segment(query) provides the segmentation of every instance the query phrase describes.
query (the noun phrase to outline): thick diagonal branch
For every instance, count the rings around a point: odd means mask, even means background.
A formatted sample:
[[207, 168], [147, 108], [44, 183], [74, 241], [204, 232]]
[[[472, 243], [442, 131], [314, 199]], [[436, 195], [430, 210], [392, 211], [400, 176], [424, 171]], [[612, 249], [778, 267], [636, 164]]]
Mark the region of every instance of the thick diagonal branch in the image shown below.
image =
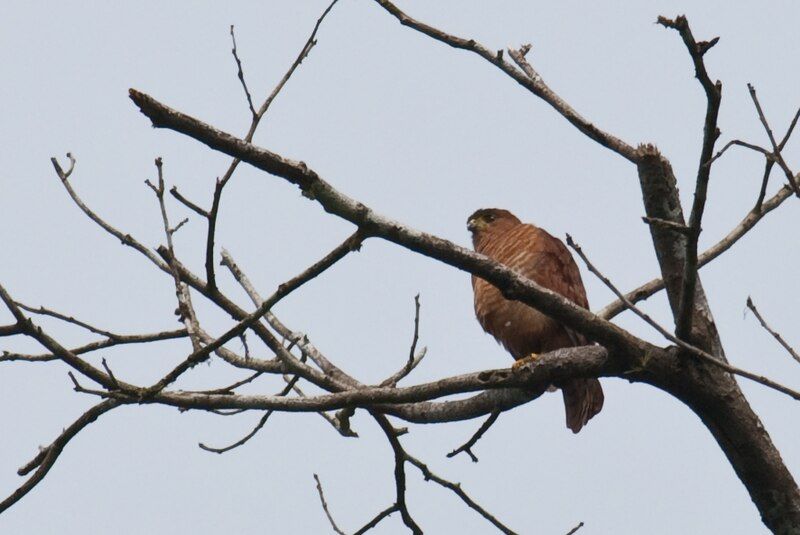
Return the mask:
[[590, 312], [573, 304], [562, 296], [522, 277], [512, 270], [479, 254], [432, 235], [415, 230], [378, 214], [365, 205], [339, 192], [303, 162], [291, 160], [242, 140], [160, 103], [144, 93], [131, 89], [130, 97], [156, 127], [168, 128], [197, 139], [214, 149], [239, 158], [262, 170], [280, 177], [299, 187], [304, 195], [319, 202], [325, 210], [357, 225], [365, 234], [382, 238], [424, 255], [479, 276], [501, 289], [506, 297], [524, 302], [541, 310], [554, 318], [604, 344], [623, 348], [636, 354], [646, 349], [646, 344], [615, 325], [600, 319]]

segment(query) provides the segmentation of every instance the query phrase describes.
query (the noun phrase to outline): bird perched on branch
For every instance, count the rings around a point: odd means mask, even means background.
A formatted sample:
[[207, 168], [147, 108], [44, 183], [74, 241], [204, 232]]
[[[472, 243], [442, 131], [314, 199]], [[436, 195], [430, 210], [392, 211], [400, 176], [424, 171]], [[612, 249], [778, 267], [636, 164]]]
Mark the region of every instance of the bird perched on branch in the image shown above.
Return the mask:
[[[467, 227], [471, 233], [475, 251], [487, 256], [542, 286], [563, 296], [581, 307], [588, 308], [588, 303], [579, 270], [566, 246], [558, 239], [532, 224], [524, 224], [510, 212], [503, 209], [479, 209], [468, 218]], [[518, 363], [535, 359], [538, 354], [562, 348], [582, 346], [589, 343], [583, 335], [570, 329], [536, 309], [521, 302], [506, 299], [497, 288], [481, 278], [472, 275], [475, 312], [480, 325], [511, 353]], [[600, 382], [595, 378], [576, 378], [559, 385], [562, 391], [565, 405], [567, 427], [576, 433], [602, 408], [604, 397]]]

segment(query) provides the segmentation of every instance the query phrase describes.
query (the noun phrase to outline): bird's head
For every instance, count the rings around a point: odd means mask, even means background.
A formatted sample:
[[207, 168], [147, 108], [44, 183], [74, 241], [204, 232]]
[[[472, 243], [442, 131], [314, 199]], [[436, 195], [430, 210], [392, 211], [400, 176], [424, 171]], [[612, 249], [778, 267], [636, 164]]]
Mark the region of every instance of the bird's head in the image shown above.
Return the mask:
[[467, 219], [467, 228], [472, 235], [474, 245], [477, 246], [481, 236], [485, 235], [488, 231], [492, 233], [505, 231], [519, 224], [520, 220], [510, 212], [508, 210], [496, 208], [484, 208], [476, 211]]

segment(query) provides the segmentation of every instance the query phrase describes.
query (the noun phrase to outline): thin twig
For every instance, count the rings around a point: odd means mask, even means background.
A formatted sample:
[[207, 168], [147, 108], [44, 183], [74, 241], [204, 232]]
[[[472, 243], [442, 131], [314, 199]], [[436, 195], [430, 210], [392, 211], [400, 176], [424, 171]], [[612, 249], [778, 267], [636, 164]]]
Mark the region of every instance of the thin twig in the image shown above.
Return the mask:
[[207, 394], [230, 394], [234, 393], [234, 390], [246, 384], [250, 383], [265, 373], [260, 370], [243, 379], [224, 387], [209, 390], [195, 391], [186, 391], [189, 392]]
[[[333, 416], [323, 411], [319, 411], [318, 414], [332, 426], [342, 436], [348, 438], [357, 438], [360, 436], [350, 426], [349, 420], [344, 420], [339, 418], [338, 415]], [[301, 388], [296, 383], [291, 385], [291, 389], [301, 398], [308, 397]], [[290, 380], [284, 374], [284, 379], [288, 384]]]
[[[179, 329], [177, 330], [160, 332], [151, 334], [137, 335], [125, 335], [113, 334], [113, 338], [111, 337], [98, 341], [89, 343], [69, 350], [72, 354], [77, 355], [88, 353], [98, 350], [119, 345], [145, 343], [181, 338], [187, 336], [186, 329]], [[60, 359], [54, 353], [33, 354], [3, 353], [0, 357], [0, 362], [9, 361], [45, 362]]]
[[108, 338], [113, 339], [117, 337], [115, 334], [103, 329], [91, 325], [85, 322], [68, 315], [63, 314], [43, 306], [33, 307], [20, 302], [16, 301], [16, 305], [23, 310], [39, 315], [43, 315], [55, 318], [75, 325], [94, 333], [99, 334]]
[[334, 520], [328, 508], [328, 505], [325, 499], [323, 491], [320, 480], [317, 474], [314, 472], [313, 476], [316, 483], [316, 487], [318, 492], [322, 507], [330, 523], [332, 528], [337, 534], [342, 535], [346, 535], [337, 525]]
[[[154, 185], [148, 180], [144, 181], [155, 193], [159, 206], [169, 254], [168, 263], [173, 279], [180, 317], [186, 329], [192, 345], [192, 356], [199, 354], [203, 349], [199, 335], [201, 328], [194, 309], [188, 287], [183, 283], [176, 263], [177, 259], [174, 247], [172, 228], [170, 226], [165, 199], [165, 183], [163, 175], [163, 163], [161, 157], [155, 159], [155, 165], [157, 169], [158, 185]], [[211, 352], [209, 351], [198, 357], [184, 361], [179, 367], [180, 371], [176, 372], [176, 368], [168, 374], [169, 382], [165, 382], [166, 377], [147, 390], [152, 393], [175, 381], [182, 374], [190, 369], [198, 363], [207, 359]]]
[[494, 411], [482, 424], [479, 428], [466, 443], [447, 454], [447, 458], [451, 458], [462, 452], [467, 453], [473, 462], [477, 463], [479, 460], [471, 449], [490, 427], [494, 424], [501, 414], [500, 411]]
[[[794, 173], [790, 169], [786, 163], [782, 155], [782, 148], [777, 143], [772, 130], [766, 118], [753, 85], [748, 83], [747, 85], [749, 92], [757, 111], [760, 120], [767, 134], [773, 150], [773, 155], [778, 164], [784, 172], [789, 183], [798, 197], [800, 197], [800, 189], [795, 179]], [[793, 129], [793, 123], [789, 130]]]
[[686, 235], [690, 234], [691, 229], [685, 225], [671, 221], [658, 218], [644, 216], [642, 219], [646, 224], [654, 225], [677, 232]]
[[184, 218], [184, 219], [180, 221], [177, 225], [168, 229], [168, 233], [171, 237], [172, 236], [180, 230], [183, 226], [189, 222], [189, 218]]
[[401, 380], [410, 374], [421, 362], [427, 354], [427, 347], [423, 347], [417, 353], [410, 362], [405, 363], [402, 368], [380, 383], [380, 386], [396, 386], [399, 382]]
[[377, 526], [383, 519], [387, 517], [393, 513], [398, 511], [398, 508], [396, 504], [393, 504], [379, 513], [363, 526], [359, 530], [355, 531], [353, 535], [362, 535], [371, 529]]
[[[502, 54], [485, 46], [473, 39], [468, 39], [449, 34], [411, 17], [388, 0], [375, 0], [379, 5], [398, 20], [402, 24], [445, 44], [454, 48], [473, 52], [498, 68], [532, 93], [546, 102], [580, 131], [601, 145], [613, 151], [635, 164], [637, 157], [635, 148], [616, 137], [600, 129], [582, 116], [548, 86], [539, 75], [533, 76], [516, 68], [510, 63], [503, 60]], [[530, 45], [525, 45], [518, 51], [508, 48], [509, 53], [515, 61], [530, 50]]]
[[119, 401], [110, 399], [101, 402], [88, 410], [69, 426], [49, 445], [41, 449], [34, 459], [19, 469], [17, 474], [24, 476], [36, 469], [33, 475], [22, 485], [0, 503], [0, 514], [17, 502], [41, 482], [52, 467], [68, 442], [87, 426], [93, 422], [101, 415], [121, 405]]
[[409, 458], [399, 441], [394, 428], [389, 421], [387, 417], [377, 413], [372, 412], [371, 414], [381, 428], [388, 440], [393, 450], [395, 467], [394, 472], [396, 491], [396, 505], [404, 524], [416, 535], [422, 535], [423, 531], [412, 517], [408, 509], [406, 502], [406, 480], [405, 463]]
[[113, 372], [110, 368], [105, 358], [102, 358], [101, 363], [104, 369], [110, 378], [114, 388], [119, 389], [119, 384]]
[[419, 293], [414, 297], [415, 309], [414, 324], [412, 340], [409, 352], [408, 360], [404, 366], [390, 377], [380, 383], [381, 386], [392, 386], [397, 384], [400, 380], [408, 375], [419, 364], [426, 354], [428, 348], [424, 348], [417, 354], [416, 349], [419, 338], [420, 308], [420, 304]]
[[[237, 62], [239, 76], [247, 94], [248, 100], [252, 115], [251, 125], [244, 139], [251, 142], [260, 122], [277, 96], [295, 71], [317, 43], [316, 36], [322, 22], [334, 6], [339, 0], [333, 0], [319, 17], [309, 37], [304, 44], [300, 52], [282, 78], [267, 97], [256, 112], [253, 107], [252, 100], [244, 82], [244, 77], [238, 57], [234, 39], [234, 56]], [[211, 290], [216, 290], [216, 283], [214, 265], [214, 247], [216, 223], [223, 190], [242, 160], [234, 158], [221, 179], [217, 179], [211, 207], [208, 213], [208, 229], [206, 243], [206, 259], [205, 263], [207, 284]], [[231, 26], [231, 35], [233, 39], [233, 26]]]
[[242, 63], [238, 55], [236, 40], [234, 30], [234, 25], [230, 25], [230, 34], [232, 42], [232, 54], [235, 60], [237, 67], [237, 75], [244, 90], [249, 108], [253, 117], [257, 117], [257, 113], [254, 107], [251, 95], [244, 77], [242, 66]]
[[274, 411], [270, 410], [264, 413], [257, 424], [250, 432], [240, 439], [230, 445], [222, 447], [215, 447], [209, 446], [201, 442], [197, 444], [200, 449], [213, 453], [222, 454], [244, 445], [246, 443], [251, 439], [263, 428], [267, 421]]
[[394, 428], [385, 416], [371, 412], [389, 441], [395, 455], [395, 479], [397, 491], [397, 499], [396, 504], [403, 518], [404, 523], [415, 533], [423, 533], [409, 513], [405, 502], [406, 478], [404, 467], [405, 462], [409, 462], [421, 471], [425, 481], [432, 481], [443, 487], [452, 491], [469, 507], [477, 512], [501, 531], [508, 535], [517, 535], [514, 531], [510, 529], [468, 496], [461, 487], [460, 483], [453, 483], [433, 473], [423, 462], [407, 453], [400, 443]]
[[416, 294], [414, 298], [415, 307], [414, 326], [411, 346], [410, 347], [407, 366], [411, 366], [414, 360], [416, 352], [416, 348], [419, 337], [420, 311], [420, 295]]
[[761, 184], [761, 186], [753, 211], [757, 213], [761, 212], [772, 170], [774, 166], [775, 160], [771, 158], [765, 158], [765, 164]]
[[[765, 166], [761, 187], [754, 209], [755, 212], [761, 212], [771, 172], [777, 159], [772, 153], [770, 157], [766, 157]], [[784, 136], [778, 145], [776, 152], [780, 154], [788, 142], [800, 117], [800, 108], [798, 108], [790, 123]], [[753, 91], [752, 96], [754, 102], [758, 102], [757, 97]], [[757, 112], [760, 108], [760, 103], [756, 108]], [[794, 181], [796, 184], [796, 176]]]
[[207, 409], [208, 412], [222, 416], [232, 416], [240, 414], [247, 411], [249, 409], [234, 409], [230, 410], [218, 409]]
[[185, 206], [199, 215], [207, 219], [209, 216], [209, 212], [202, 208], [185, 197], [178, 191], [177, 186], [174, 186], [169, 190], [171, 195]]
[[421, 471], [425, 480], [434, 482], [441, 486], [450, 490], [456, 494], [468, 507], [474, 510], [491, 523], [506, 535], [516, 535], [516, 533], [501, 522], [494, 516], [478, 504], [468, 495], [463, 490], [460, 483], [454, 483], [438, 476], [429, 469], [426, 465], [416, 458], [406, 453], [406, 459]]
[[727, 150], [733, 146], [741, 146], [763, 154], [768, 159], [772, 159], [772, 153], [762, 147], [740, 140], [736, 139], [730, 141], [709, 160], [705, 164], [706, 166], [710, 166], [718, 159], [724, 155]]
[[580, 529], [584, 526], [584, 522], [581, 521], [581, 522], [574, 527], [569, 531], [565, 534], [568, 535], [573, 535]]
[[75, 160], [71, 153], [66, 153], [71, 163], [69, 170], [65, 172], [55, 157], [51, 158], [51, 162], [56, 172], [67, 192], [73, 201], [87, 216], [104, 230], [118, 239], [122, 244], [130, 247], [138, 251], [165, 272], [169, 273], [169, 267], [156, 255], [148, 248], [135, 239], [129, 234], [123, 233], [109, 224], [88, 207], [77, 194], [72, 187], [68, 179], [74, 168]]
[[[267, 410], [262, 416], [254, 428], [246, 435], [230, 445], [223, 447], [214, 447], [208, 446], [203, 443], [198, 443], [199, 448], [212, 453], [222, 454], [232, 450], [245, 444], [257, 434], [264, 426], [274, 411], [272, 410]], [[294, 376], [292, 380], [276, 395], [282, 397], [288, 395], [292, 388], [299, 379], [299, 376]]]
[[768, 325], [758, 310], [750, 297], [747, 297], [746, 306], [751, 310], [765, 330], [774, 337], [783, 348], [798, 362], [800, 362], [800, 354], [786, 342], [782, 336]]

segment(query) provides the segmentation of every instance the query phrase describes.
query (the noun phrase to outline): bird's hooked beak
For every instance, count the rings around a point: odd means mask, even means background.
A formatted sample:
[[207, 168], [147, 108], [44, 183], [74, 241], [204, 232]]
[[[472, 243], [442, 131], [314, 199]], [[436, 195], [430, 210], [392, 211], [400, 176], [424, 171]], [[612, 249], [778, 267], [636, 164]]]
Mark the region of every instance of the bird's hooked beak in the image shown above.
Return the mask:
[[472, 218], [467, 221], [467, 228], [469, 232], [474, 233], [477, 231], [482, 230], [486, 225], [485, 221], [479, 218]]

